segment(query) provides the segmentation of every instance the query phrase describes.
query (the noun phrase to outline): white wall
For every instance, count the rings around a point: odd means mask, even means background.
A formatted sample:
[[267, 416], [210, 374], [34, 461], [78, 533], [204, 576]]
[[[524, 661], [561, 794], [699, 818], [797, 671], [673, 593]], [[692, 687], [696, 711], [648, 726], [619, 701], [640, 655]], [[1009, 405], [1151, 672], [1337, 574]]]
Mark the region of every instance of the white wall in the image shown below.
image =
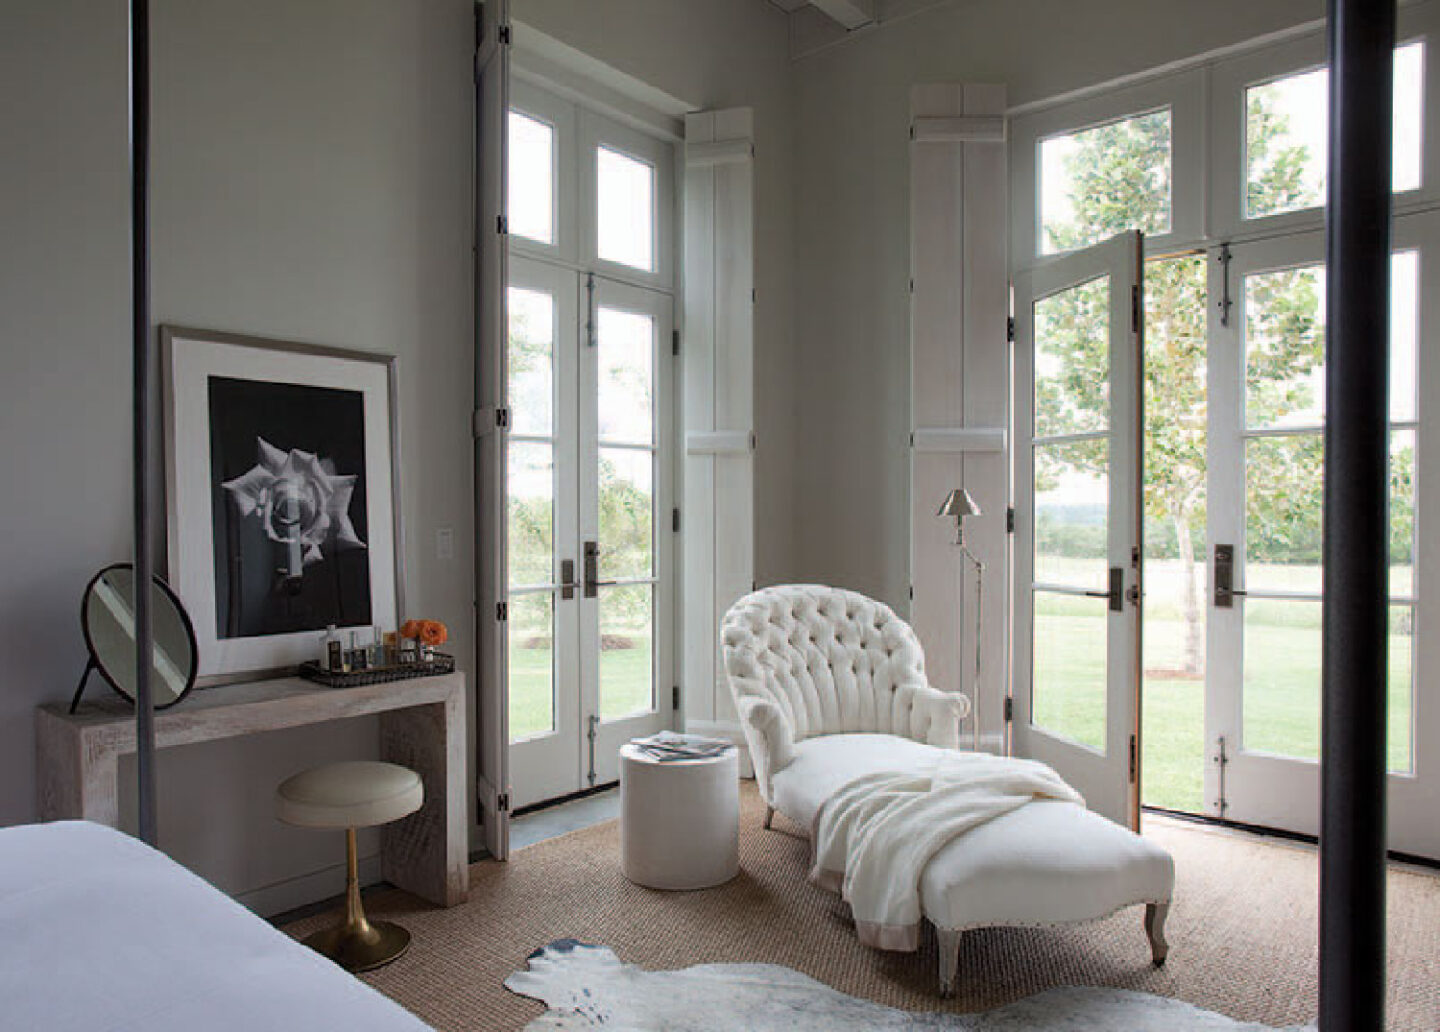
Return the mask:
[[795, 63], [796, 311], [797, 361], [812, 379], [799, 398], [798, 496], [814, 514], [796, 537], [795, 575], [843, 584], [906, 610], [908, 582], [908, 111], [910, 85], [923, 82], [1004, 82], [1014, 106], [1148, 69], [1323, 16], [1320, 0], [1210, 0], [1108, 0], [1104, 3], [1070, 4], [1046, 0], [962, 0], [854, 37]]
[[764, 0], [511, 0], [511, 17], [697, 109], [749, 106], [755, 108], [755, 279], [756, 577], [763, 585], [795, 578], [798, 497], [796, 461], [800, 416], [794, 397], [800, 386], [794, 341], [794, 259], [795, 253], [792, 85], [786, 16]]
[[[399, 354], [404, 505], [410, 610], [447, 621], [467, 672], [471, 665], [471, 393], [473, 353], [471, 267], [472, 16], [470, 0], [157, 0], [153, 5], [153, 298], [154, 320]], [[117, 0], [8, 0], [0, 9], [0, 132], [7, 143], [0, 171], [0, 336], [7, 374], [0, 384], [0, 476], [10, 500], [0, 521], [0, 824], [34, 819], [32, 707], [68, 697], [84, 661], [77, 606], [89, 574], [130, 554], [130, 416], [125, 4]], [[267, 910], [339, 888], [343, 855], [340, 838], [280, 827], [272, 817], [273, 786], [290, 773], [324, 759], [375, 755], [376, 725], [364, 720], [161, 753], [161, 839], [167, 850], [221, 887]], [[455, 558], [437, 562], [433, 541], [441, 526], [455, 530]], [[284, 886], [286, 880], [328, 869], [318, 883]]]

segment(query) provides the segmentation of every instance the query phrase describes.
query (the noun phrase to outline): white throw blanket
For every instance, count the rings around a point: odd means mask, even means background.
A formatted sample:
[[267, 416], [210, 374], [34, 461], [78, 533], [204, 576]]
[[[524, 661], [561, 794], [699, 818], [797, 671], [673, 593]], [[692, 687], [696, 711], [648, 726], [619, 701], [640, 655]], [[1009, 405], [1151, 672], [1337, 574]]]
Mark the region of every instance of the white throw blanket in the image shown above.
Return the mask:
[[917, 950], [921, 915], [920, 884], [925, 866], [944, 845], [973, 828], [1040, 797], [1085, 804], [1081, 796], [1044, 763], [980, 753], [948, 752], [938, 762], [916, 770], [879, 772], [859, 777], [838, 790], [818, 811], [812, 837], [815, 853], [811, 879], [831, 891], [838, 891], [852, 908], [861, 942], [885, 950], [910, 951]]

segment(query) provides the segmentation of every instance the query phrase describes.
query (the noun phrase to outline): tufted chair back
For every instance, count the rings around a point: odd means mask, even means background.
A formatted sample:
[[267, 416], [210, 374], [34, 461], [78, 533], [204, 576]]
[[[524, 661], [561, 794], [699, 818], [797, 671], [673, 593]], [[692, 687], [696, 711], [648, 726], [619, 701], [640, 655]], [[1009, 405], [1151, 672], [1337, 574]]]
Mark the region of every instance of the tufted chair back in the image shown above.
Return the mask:
[[884, 604], [852, 591], [819, 585], [783, 585], [762, 589], [740, 598], [723, 618], [722, 637], [726, 672], [738, 709], [748, 696], [768, 700], [779, 709], [795, 742], [817, 735], [856, 732], [889, 733], [925, 742], [931, 736], [932, 709], [916, 696], [934, 694], [925, 677], [923, 650], [911, 627]]

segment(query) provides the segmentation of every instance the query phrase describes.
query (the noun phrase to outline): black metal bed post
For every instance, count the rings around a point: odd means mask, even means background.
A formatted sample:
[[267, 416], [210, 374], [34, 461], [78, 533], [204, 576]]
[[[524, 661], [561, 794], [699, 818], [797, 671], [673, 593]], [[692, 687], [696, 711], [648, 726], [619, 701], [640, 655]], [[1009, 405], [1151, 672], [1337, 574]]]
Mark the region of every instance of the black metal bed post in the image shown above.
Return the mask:
[[1330, 113], [1326, 258], [1328, 271], [1324, 531], [1322, 818], [1320, 844], [1320, 1029], [1324, 1032], [1376, 1032], [1384, 1028], [1385, 962], [1385, 835], [1388, 554], [1388, 380], [1393, 58], [1396, 10], [1395, 0], [1329, 0]]
[[129, 108], [132, 236], [133, 453], [133, 469], [136, 672], [135, 680], [139, 838], [153, 847], [157, 842], [154, 715], [151, 679], [153, 664], [153, 632], [151, 616], [151, 587], [153, 580], [150, 477], [152, 366], [151, 358], [148, 206], [149, 154], [149, 0], [130, 0], [130, 104]]

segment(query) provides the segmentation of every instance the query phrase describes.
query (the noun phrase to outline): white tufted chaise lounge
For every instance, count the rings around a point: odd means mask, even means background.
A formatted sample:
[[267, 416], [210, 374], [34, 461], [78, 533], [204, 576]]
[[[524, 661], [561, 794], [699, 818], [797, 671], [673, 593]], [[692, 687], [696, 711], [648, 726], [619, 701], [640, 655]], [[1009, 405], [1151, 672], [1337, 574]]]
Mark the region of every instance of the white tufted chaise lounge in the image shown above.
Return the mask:
[[[925, 678], [923, 650], [911, 628], [883, 604], [851, 591], [817, 585], [784, 585], [756, 591], [738, 600], [723, 619], [722, 634], [726, 670], [766, 810], [767, 829], [776, 810], [810, 833], [822, 804], [849, 781], [872, 772], [912, 769], [935, 758], [938, 750], [959, 748], [959, 722], [969, 711], [968, 698], [933, 689]], [[921, 903], [940, 940], [940, 993], [952, 993], [961, 931], [980, 927], [1054, 924], [1098, 919], [1129, 905], [1147, 903], [1145, 923], [1155, 965], [1163, 964], [1167, 951], [1163, 928], [1173, 888], [1173, 860], [1155, 844], [1079, 806], [1056, 800], [1036, 800], [955, 838], [932, 857], [921, 879]]]

